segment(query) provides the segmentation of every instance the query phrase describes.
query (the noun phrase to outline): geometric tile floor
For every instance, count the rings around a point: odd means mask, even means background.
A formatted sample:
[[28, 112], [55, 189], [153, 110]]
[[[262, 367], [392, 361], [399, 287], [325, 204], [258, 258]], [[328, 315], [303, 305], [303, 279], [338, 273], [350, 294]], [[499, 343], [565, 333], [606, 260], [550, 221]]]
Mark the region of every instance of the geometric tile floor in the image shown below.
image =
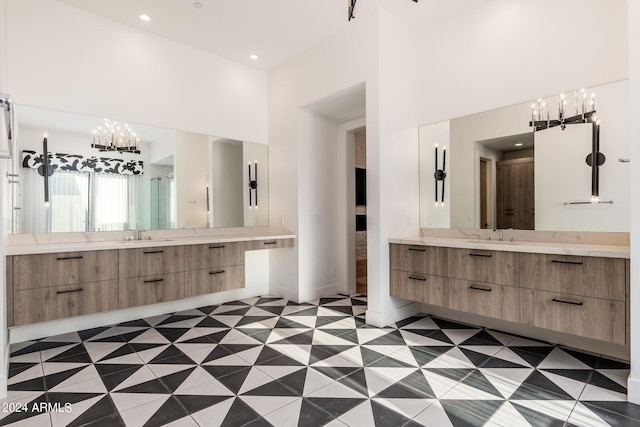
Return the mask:
[[31, 426], [300, 426], [504, 426], [640, 426], [640, 407], [626, 402], [627, 364], [537, 341], [423, 315], [411, 317], [384, 329], [364, 324], [365, 296], [337, 296], [300, 304], [273, 297], [252, 298], [12, 345], [8, 398], [1, 402], [0, 425]]

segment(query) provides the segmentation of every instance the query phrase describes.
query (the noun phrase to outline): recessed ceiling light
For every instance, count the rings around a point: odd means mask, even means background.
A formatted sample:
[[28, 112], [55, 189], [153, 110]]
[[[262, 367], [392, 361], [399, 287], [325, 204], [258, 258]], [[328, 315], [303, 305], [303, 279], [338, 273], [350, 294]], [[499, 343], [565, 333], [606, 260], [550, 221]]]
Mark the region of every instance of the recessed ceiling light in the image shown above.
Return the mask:
[[144, 21], [150, 21], [151, 18], [149, 16], [145, 14], [141, 14], [140, 16], [139, 14], [139, 18]]
[[254, 54], [251, 54], [250, 57], [250, 59], [255, 60], [259, 59], [258, 58], [258, 56]]
[[523, 143], [516, 143], [515, 146], [518, 147], [523, 146]]
[[194, 8], [199, 9], [203, 8], [203, 4], [200, 2], [194, 2], [193, 5]]

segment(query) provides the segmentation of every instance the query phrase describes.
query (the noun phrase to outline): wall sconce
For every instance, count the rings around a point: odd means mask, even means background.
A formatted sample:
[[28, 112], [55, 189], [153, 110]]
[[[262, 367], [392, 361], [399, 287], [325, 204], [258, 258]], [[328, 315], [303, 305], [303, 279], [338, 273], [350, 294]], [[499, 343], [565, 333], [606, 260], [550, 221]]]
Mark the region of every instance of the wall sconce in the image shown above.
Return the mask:
[[45, 133], [43, 140], [43, 162], [41, 166], [39, 166], [37, 170], [40, 175], [44, 177], [44, 200], [45, 208], [49, 208], [49, 194], [48, 177], [54, 174], [54, 166], [50, 165], [49, 160], [48, 153], [47, 140], [47, 136]]
[[445, 171], [446, 167], [446, 147], [443, 147], [443, 158], [442, 169], [438, 169], [438, 146], [436, 143], [435, 148], [435, 171], [434, 175], [435, 181], [435, 205], [438, 206], [438, 182], [441, 182], [441, 206], [444, 206], [445, 190], [445, 180], [447, 175]]
[[258, 186], [257, 177], [258, 179], [257, 168], [257, 159], [254, 163], [254, 172], [255, 178], [252, 178], [252, 165], [250, 161], [248, 164], [248, 170], [249, 184], [248, 182], [249, 190], [249, 208], [251, 209], [252, 206], [254, 206], [253, 199], [253, 194], [255, 194], [255, 207], [257, 210], [258, 204], [258, 194], [257, 190]]
[[563, 130], [570, 124], [579, 124], [592, 123], [592, 151], [587, 155], [585, 160], [588, 166], [591, 167], [591, 182], [592, 186], [591, 197], [588, 202], [567, 202], [564, 204], [585, 204], [614, 203], [611, 201], [599, 201], [599, 167], [605, 163], [606, 157], [603, 153], [599, 152], [599, 143], [600, 120], [596, 117], [595, 102], [595, 94], [592, 93], [588, 103], [587, 98], [584, 88], [579, 93], [574, 91], [574, 102], [573, 115], [566, 118], [566, 109], [567, 103], [563, 94], [559, 94], [558, 107], [558, 119], [550, 119], [551, 99], [549, 96], [546, 100], [538, 99], [537, 106], [534, 102], [531, 107], [531, 120], [528, 124], [534, 128], [534, 132], [558, 126]]

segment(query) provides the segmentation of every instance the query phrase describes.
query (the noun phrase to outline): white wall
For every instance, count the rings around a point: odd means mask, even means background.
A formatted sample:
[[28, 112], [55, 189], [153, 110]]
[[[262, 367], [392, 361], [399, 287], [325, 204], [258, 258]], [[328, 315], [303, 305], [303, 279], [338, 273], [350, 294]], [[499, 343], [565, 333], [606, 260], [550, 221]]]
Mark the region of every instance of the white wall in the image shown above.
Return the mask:
[[[629, 195], [631, 202], [631, 309], [630, 317], [631, 329], [631, 371], [628, 383], [628, 397], [629, 401], [640, 404], [640, 335], [637, 331], [640, 327], [640, 300], [640, 253], [640, 199], [637, 195], [637, 184], [640, 180], [640, 143], [640, 128], [633, 119], [629, 127], [629, 139], [634, 142], [630, 144], [630, 156], [632, 160], [630, 164], [630, 177], [631, 191]], [[640, 24], [640, 3], [635, 0], [628, 0], [629, 61], [629, 116], [635, 118], [640, 116]]]
[[53, 0], [7, 0], [8, 41], [5, 90], [9, 92], [17, 103], [102, 117], [116, 117], [133, 122], [248, 141], [267, 142], [266, 73], [137, 29], [131, 28]]
[[[451, 195], [450, 191], [451, 169], [450, 123], [448, 120], [419, 128], [420, 202], [420, 226], [428, 228], [450, 228]], [[443, 149], [447, 147], [447, 154], [445, 171], [447, 175], [444, 182], [445, 200], [444, 205], [435, 202], [436, 192], [434, 175], [435, 171], [435, 147], [436, 143], [438, 147], [438, 170], [443, 168]], [[438, 182], [438, 200], [442, 201], [442, 182]]]
[[308, 111], [302, 110], [298, 112], [298, 185], [299, 215], [298, 220], [299, 242], [299, 297], [302, 302], [321, 296], [335, 294], [337, 290], [337, 270], [338, 266], [337, 249], [339, 243], [337, 234], [338, 214], [338, 200], [336, 196], [337, 180], [337, 142], [338, 123]]
[[[327, 211], [338, 203], [338, 194], [344, 194], [335, 186], [336, 182], [321, 166], [330, 164], [330, 159], [337, 161], [336, 140], [322, 142], [323, 137], [313, 134], [312, 127], [322, 128], [322, 135], [326, 135], [328, 124], [306, 112], [300, 113], [301, 108], [326, 97], [365, 82], [367, 86], [367, 148], [377, 144], [377, 73], [377, 6], [369, 1], [358, 5], [358, 16], [341, 32], [317, 44], [269, 73], [269, 178], [270, 226], [282, 226], [297, 234], [296, 247], [290, 250], [274, 251], [270, 255], [270, 274], [271, 292], [298, 301], [309, 297], [337, 279], [326, 276], [335, 262], [339, 244], [335, 231], [338, 227], [338, 218]], [[299, 256], [301, 264], [308, 266], [312, 259], [313, 271], [322, 274], [316, 279], [299, 265]], [[317, 201], [326, 195], [328, 199], [325, 206], [319, 206]], [[321, 164], [316, 165], [312, 150], [316, 150]], [[318, 223], [309, 224], [309, 217], [318, 216]], [[323, 236], [318, 247], [312, 236]]]
[[209, 136], [179, 131], [176, 135], [176, 153], [174, 159], [174, 172], [176, 191], [176, 228], [206, 228], [208, 219], [207, 210], [207, 178], [209, 174], [208, 148]]

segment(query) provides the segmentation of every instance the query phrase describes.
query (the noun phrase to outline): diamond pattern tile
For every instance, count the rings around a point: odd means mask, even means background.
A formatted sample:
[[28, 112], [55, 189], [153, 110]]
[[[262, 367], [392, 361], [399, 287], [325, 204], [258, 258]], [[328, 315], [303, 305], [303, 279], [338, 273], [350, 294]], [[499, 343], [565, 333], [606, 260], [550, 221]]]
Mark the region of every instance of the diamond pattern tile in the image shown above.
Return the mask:
[[366, 296], [336, 295], [301, 304], [268, 295], [189, 310], [12, 345], [9, 370], [9, 392], [0, 415], [0, 425], [23, 426], [314, 426], [454, 426], [514, 427], [519, 426], [640, 426], [640, 407], [626, 401], [629, 364], [530, 339], [426, 315], [413, 316], [382, 329], [365, 325]]

